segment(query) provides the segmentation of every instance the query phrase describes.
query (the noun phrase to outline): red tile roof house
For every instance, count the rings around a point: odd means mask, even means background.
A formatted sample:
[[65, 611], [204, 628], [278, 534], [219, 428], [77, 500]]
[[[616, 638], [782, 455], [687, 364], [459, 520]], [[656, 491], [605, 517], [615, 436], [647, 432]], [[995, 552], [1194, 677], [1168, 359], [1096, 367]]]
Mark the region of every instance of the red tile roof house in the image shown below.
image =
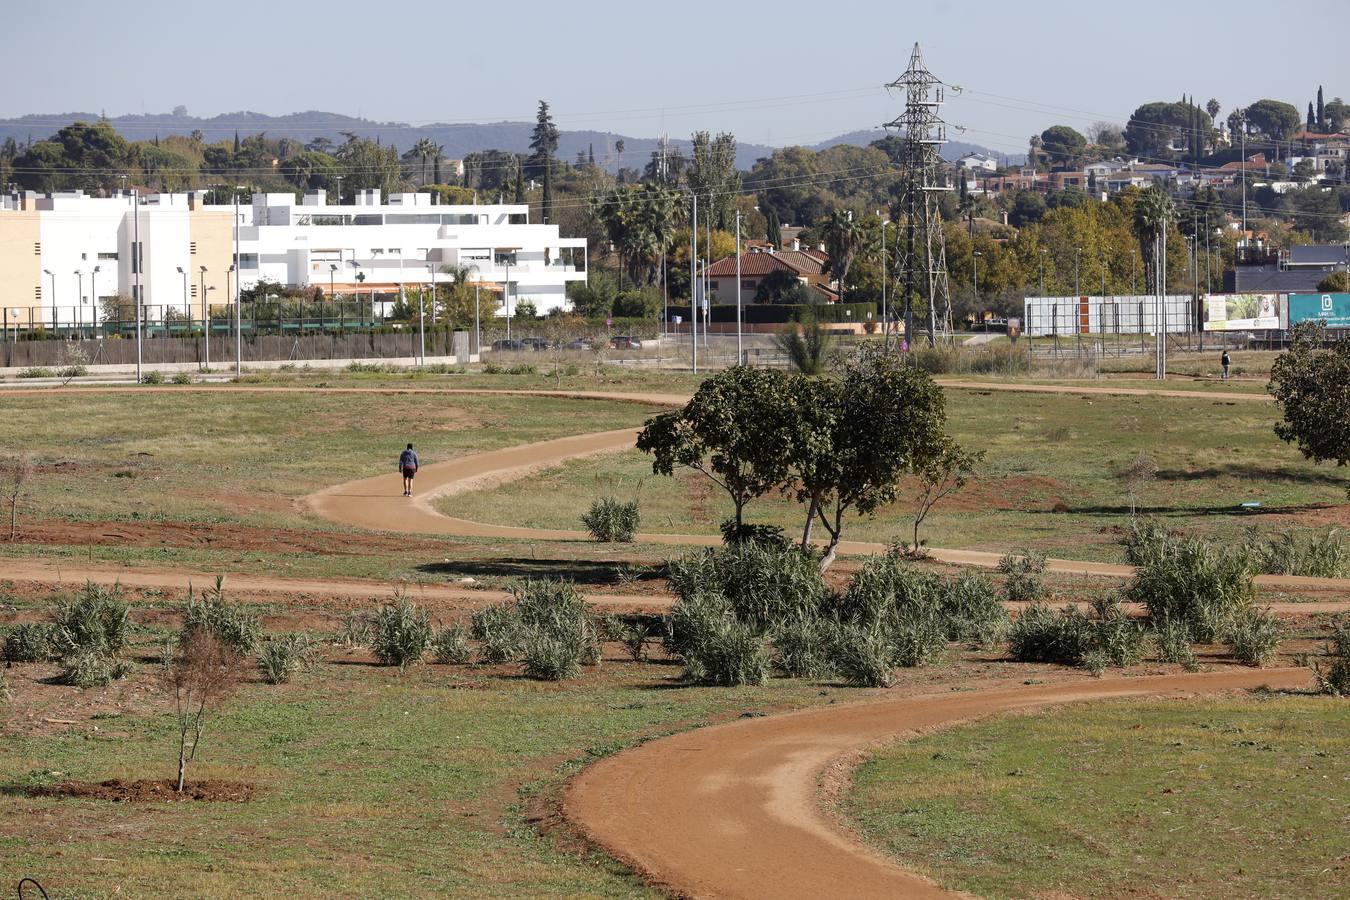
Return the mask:
[[[759, 283], [773, 271], [786, 271], [795, 275], [800, 281], [826, 294], [829, 302], [837, 301], [837, 294], [830, 287], [829, 258], [824, 252], [809, 250], [770, 251], [744, 253], [740, 258], [741, 294], [743, 304], [753, 302]], [[711, 291], [717, 303], [735, 303], [737, 261], [735, 257], [728, 257], [718, 261], [707, 268]]]

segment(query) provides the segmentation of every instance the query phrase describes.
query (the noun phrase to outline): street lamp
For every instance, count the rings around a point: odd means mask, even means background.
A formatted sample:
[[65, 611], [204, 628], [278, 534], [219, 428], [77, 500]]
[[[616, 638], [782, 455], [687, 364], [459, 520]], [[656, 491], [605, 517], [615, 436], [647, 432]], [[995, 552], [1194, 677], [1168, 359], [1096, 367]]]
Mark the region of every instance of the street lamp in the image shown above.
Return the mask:
[[205, 339], [204, 343], [205, 351], [205, 371], [210, 372], [210, 340], [212, 324], [208, 299], [208, 290], [205, 284], [205, 275], [209, 269], [204, 265], [199, 266], [200, 273], [199, 292], [201, 296]]
[[96, 285], [96, 276], [101, 270], [101, 266], [95, 265], [90, 272], [91, 281], [90, 294], [91, 303], [93, 307], [91, 311], [91, 325], [97, 324], [95, 318], [98, 314], [98, 297]]
[[56, 292], [55, 275], [51, 270], [45, 269], [42, 271], [51, 278], [51, 306], [54, 322], [57, 316], [56, 301]]
[[504, 298], [506, 309], [507, 327], [506, 338], [509, 343], [511, 339], [512, 305], [511, 303], [510, 282], [511, 255], [507, 254], [505, 257], [505, 267]]
[[335, 299], [334, 290], [335, 273], [337, 269], [337, 265], [334, 263], [330, 263], [330, 287], [329, 298], [330, 302]]
[[233, 271], [235, 272], [235, 290], [234, 294], [236, 327], [236, 377], [240, 377], [242, 373], [242, 329], [241, 286], [242, 272], [241, 268], [240, 251], [239, 194], [246, 186], [236, 185], [234, 192], [234, 241], [235, 247]]
[[84, 303], [83, 286], [83, 270], [77, 269], [73, 271], [77, 278], [77, 290], [76, 321], [77, 327], [82, 326], [82, 304]]
[[1043, 298], [1045, 295], [1044, 278], [1044, 265], [1045, 257], [1048, 251], [1045, 247], [1040, 250], [1039, 271], [1040, 294]]
[[176, 267], [178, 273], [182, 276], [183, 288], [183, 295], [184, 309], [188, 316], [190, 329], [191, 323], [191, 311], [189, 299], [188, 277], [188, 273], [182, 266]]

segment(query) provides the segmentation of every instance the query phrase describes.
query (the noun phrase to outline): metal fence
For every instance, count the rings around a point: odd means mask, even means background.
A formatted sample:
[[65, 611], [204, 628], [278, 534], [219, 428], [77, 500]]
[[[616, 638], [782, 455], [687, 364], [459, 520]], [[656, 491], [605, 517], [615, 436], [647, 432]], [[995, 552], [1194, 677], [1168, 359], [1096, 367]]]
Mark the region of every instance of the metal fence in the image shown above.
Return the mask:
[[[301, 301], [298, 297], [280, 300], [241, 303], [242, 317], [239, 325], [244, 334], [284, 334], [335, 333], [384, 327], [389, 324], [384, 313], [389, 304], [364, 300]], [[92, 338], [135, 335], [138, 326], [135, 305], [129, 302], [93, 308], [87, 305], [72, 307], [5, 307], [1, 312], [6, 340], [53, 336], [77, 338]], [[209, 317], [204, 318], [199, 304], [186, 310], [180, 305], [144, 305], [139, 325], [142, 335], [150, 337], [177, 337], [203, 335], [209, 330], [213, 336], [231, 334], [237, 329], [234, 303], [211, 306]], [[426, 321], [428, 327], [437, 324], [428, 307]], [[416, 300], [414, 296], [409, 303], [416, 310]]]
[[[1159, 300], [1153, 296], [1090, 296], [1086, 297], [1027, 297], [1024, 302], [1023, 334], [1033, 336], [1087, 334], [1155, 334], [1159, 329]], [[1161, 322], [1166, 333], [1183, 333], [1196, 330], [1191, 297], [1187, 295], [1168, 295], [1163, 299]]]
[[[407, 359], [420, 357], [422, 346], [418, 332], [272, 335], [245, 333], [240, 341], [242, 363], [348, 359]], [[11, 340], [0, 346], [0, 367], [28, 368], [33, 367], [56, 368], [68, 366], [135, 365], [137, 357], [136, 341], [118, 336], [77, 340]], [[143, 366], [196, 364], [201, 367], [226, 368], [235, 364], [236, 339], [232, 334], [207, 341], [206, 337], [147, 337], [141, 341], [141, 361]], [[425, 356], [469, 361], [470, 354], [477, 354], [472, 332], [427, 331]]]

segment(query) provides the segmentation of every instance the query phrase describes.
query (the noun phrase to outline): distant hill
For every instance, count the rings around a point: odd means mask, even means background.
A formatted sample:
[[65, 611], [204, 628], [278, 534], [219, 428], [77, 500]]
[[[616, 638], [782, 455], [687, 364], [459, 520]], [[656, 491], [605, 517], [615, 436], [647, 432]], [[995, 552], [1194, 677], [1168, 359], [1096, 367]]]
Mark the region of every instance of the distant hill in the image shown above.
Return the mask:
[[[461, 158], [472, 152], [493, 149], [519, 153], [528, 153], [533, 122], [507, 122], [464, 124], [435, 123], [419, 127], [397, 122], [384, 122], [319, 111], [307, 111], [278, 116], [242, 111], [202, 119], [185, 113], [125, 115], [107, 119], [128, 140], [142, 140], [201, 131], [207, 143], [264, 132], [274, 138], [285, 137], [307, 143], [321, 137], [340, 142], [345, 132], [405, 150], [424, 137], [442, 146], [448, 158]], [[612, 172], [622, 165], [640, 170], [659, 147], [659, 140], [591, 130], [565, 131], [560, 132], [558, 158], [571, 161], [579, 154], [594, 152], [597, 163]], [[99, 113], [72, 112], [52, 115], [29, 115], [12, 119], [0, 119], [0, 141], [10, 137], [21, 143], [41, 140], [74, 121], [99, 121]], [[879, 129], [847, 133], [812, 146], [817, 151], [843, 143], [864, 146], [886, 134]], [[748, 170], [757, 159], [770, 155], [774, 148], [763, 144], [738, 144], [737, 167]], [[944, 147], [944, 158], [955, 159], [969, 152], [999, 153], [954, 140]], [[670, 139], [670, 147], [689, 152], [689, 140]], [[616, 140], [624, 141], [623, 154], [616, 153]]]

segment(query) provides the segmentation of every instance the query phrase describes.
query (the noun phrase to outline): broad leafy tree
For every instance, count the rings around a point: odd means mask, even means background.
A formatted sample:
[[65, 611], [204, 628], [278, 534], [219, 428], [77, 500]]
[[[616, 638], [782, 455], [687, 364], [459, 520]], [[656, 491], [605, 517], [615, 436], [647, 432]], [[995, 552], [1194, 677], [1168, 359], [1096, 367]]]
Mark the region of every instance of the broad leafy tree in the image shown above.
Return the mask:
[[735, 509], [734, 524], [739, 534], [746, 503], [782, 485], [788, 477], [789, 449], [794, 429], [792, 392], [795, 385], [787, 374], [780, 371], [734, 365], [704, 382], [682, 410], [659, 415], [649, 420], [637, 440], [637, 449], [653, 455], [653, 472], [671, 476], [677, 467], [699, 471], [728, 493]]
[[1302, 117], [1297, 108], [1286, 102], [1270, 99], [1261, 99], [1246, 108], [1246, 117], [1249, 124], [1262, 134], [1273, 140], [1287, 140], [1298, 131], [1302, 123]]
[[1081, 159], [1087, 143], [1086, 138], [1073, 128], [1063, 125], [1054, 125], [1041, 133], [1041, 149], [1049, 158], [1052, 164], [1066, 167], [1074, 165]]
[[1306, 458], [1318, 462], [1335, 462], [1338, 467], [1350, 464], [1350, 341], [1340, 340], [1329, 342], [1325, 324], [1320, 323], [1299, 323], [1294, 329], [1292, 345], [1273, 364], [1269, 391], [1282, 410], [1283, 420], [1275, 425], [1275, 433], [1282, 440], [1296, 445]]

